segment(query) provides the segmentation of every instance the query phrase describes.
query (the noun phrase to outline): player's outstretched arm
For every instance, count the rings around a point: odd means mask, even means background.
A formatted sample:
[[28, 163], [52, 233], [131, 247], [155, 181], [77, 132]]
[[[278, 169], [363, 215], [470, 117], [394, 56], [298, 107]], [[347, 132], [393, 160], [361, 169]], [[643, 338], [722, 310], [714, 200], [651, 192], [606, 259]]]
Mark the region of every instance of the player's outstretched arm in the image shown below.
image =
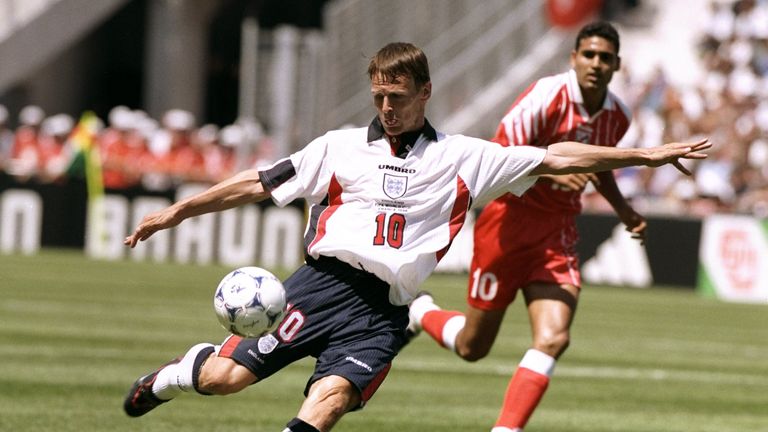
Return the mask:
[[542, 163], [531, 171], [531, 175], [577, 173], [582, 172], [600, 172], [630, 166], [645, 166], [656, 167], [670, 163], [686, 175], [692, 174], [679, 162], [679, 159], [703, 159], [708, 156], [703, 151], [709, 149], [712, 145], [706, 138], [694, 143], [669, 143], [657, 147], [640, 149], [604, 147], [573, 142], [563, 142], [550, 145], [547, 149], [547, 153]]
[[176, 226], [188, 218], [212, 212], [222, 211], [249, 203], [261, 201], [269, 197], [269, 193], [262, 187], [257, 170], [246, 170], [234, 176], [215, 185], [203, 192], [179, 201], [164, 209], [145, 216], [132, 234], [125, 238], [124, 244], [132, 248], [140, 241], [145, 240], [158, 231]]

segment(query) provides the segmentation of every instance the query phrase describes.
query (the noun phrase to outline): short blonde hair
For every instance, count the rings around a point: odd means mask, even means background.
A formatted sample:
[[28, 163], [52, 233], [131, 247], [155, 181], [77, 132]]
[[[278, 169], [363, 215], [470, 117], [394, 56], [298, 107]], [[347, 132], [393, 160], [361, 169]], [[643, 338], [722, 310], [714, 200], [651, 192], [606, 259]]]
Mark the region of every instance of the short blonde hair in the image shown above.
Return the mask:
[[403, 42], [395, 42], [387, 44], [383, 47], [371, 58], [368, 69], [368, 75], [371, 80], [380, 75], [384, 77], [389, 81], [393, 81], [400, 76], [407, 76], [412, 78], [417, 87], [427, 84], [431, 81], [429, 71], [427, 57], [421, 49], [412, 44]]

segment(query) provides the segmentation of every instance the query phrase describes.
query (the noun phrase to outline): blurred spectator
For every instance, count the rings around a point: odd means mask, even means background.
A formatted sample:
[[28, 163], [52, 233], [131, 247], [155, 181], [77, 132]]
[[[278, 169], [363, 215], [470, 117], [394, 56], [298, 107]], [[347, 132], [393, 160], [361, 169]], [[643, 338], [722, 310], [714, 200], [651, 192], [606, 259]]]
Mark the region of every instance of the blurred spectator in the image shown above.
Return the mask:
[[163, 190], [187, 182], [206, 182], [204, 157], [200, 148], [196, 146], [192, 139], [196, 120], [191, 112], [178, 109], [171, 109], [164, 114], [161, 123], [162, 127], [153, 135], [150, 141], [150, 149], [154, 157], [153, 171], [144, 176], [144, 185], [149, 188]]
[[209, 167], [209, 158], [217, 158], [216, 150], [220, 143], [220, 130], [218, 126], [214, 124], [206, 124], [193, 132], [191, 137], [192, 145], [196, 148], [200, 149], [203, 154], [203, 158], [205, 162], [206, 172], [210, 178], [211, 169]]
[[262, 125], [258, 120], [251, 118], [239, 118], [235, 123], [242, 128], [244, 135], [244, 141], [238, 153], [238, 171], [243, 169], [266, 166], [274, 162], [276, 158], [274, 145], [270, 137], [266, 134]]
[[44, 120], [41, 125], [40, 132], [37, 142], [37, 177], [41, 182], [46, 183], [62, 180], [71, 159], [73, 155], [71, 150], [66, 147], [68, 137], [74, 126], [74, 121], [72, 117], [66, 114], [57, 114]]
[[38, 106], [30, 105], [24, 107], [19, 113], [18, 117], [19, 125], [15, 133], [14, 141], [11, 152], [11, 160], [6, 171], [20, 181], [27, 181], [37, 174], [39, 165], [40, 158], [38, 154], [38, 135], [41, 124], [45, 117], [44, 111]]
[[[116, 106], [108, 113], [108, 127], [100, 129], [96, 137], [96, 143], [101, 164], [105, 189], [139, 194], [143, 190], [162, 192], [186, 182], [216, 183], [247, 167], [267, 165], [274, 160], [273, 149], [260, 123], [256, 120], [238, 119], [236, 123], [220, 129], [215, 124], [206, 124], [196, 130], [194, 116], [188, 110], [172, 109], [165, 112], [160, 123], [141, 110], [132, 110], [125, 106]], [[48, 182], [61, 180], [75, 172], [71, 168], [77, 164], [77, 153], [68, 139], [73, 130], [74, 120], [66, 114], [60, 114], [47, 118], [42, 108], [32, 105], [23, 108], [19, 113], [19, 126], [15, 132], [4, 129], [8, 113], [0, 104], [0, 140], [0, 168], [21, 182], [31, 181]]]
[[[206, 172], [210, 182], [218, 182], [230, 177], [236, 173], [238, 149], [245, 145], [245, 133], [241, 126], [235, 125], [228, 125], [220, 130], [216, 130], [215, 135], [211, 137], [211, 145], [206, 148], [205, 159]], [[213, 128], [209, 132], [214, 133]]]
[[11, 154], [14, 141], [14, 135], [8, 126], [9, 113], [6, 107], [0, 104], [0, 170], [4, 170], [6, 166], [11, 158]]
[[733, 34], [734, 24], [734, 17], [729, 6], [725, 3], [717, 1], [711, 1], [709, 5], [708, 16], [703, 26], [704, 32], [703, 43], [709, 45], [716, 45], [723, 41], [730, 39]]
[[38, 106], [34, 105], [27, 105], [20, 110], [18, 118], [19, 119], [19, 123], [22, 128], [26, 127], [39, 128], [46, 117], [45, 111]]
[[146, 144], [146, 138], [137, 128], [141, 123], [141, 113], [132, 111], [126, 106], [117, 106], [111, 110], [108, 117], [109, 127], [103, 130], [97, 140], [102, 165], [103, 181], [105, 189], [125, 190], [140, 187], [144, 168], [151, 165], [152, 159]]
[[[648, 80], [638, 82], [628, 69], [624, 71], [622, 84], [630, 96], [624, 99], [630, 103], [635, 116], [633, 127], [622, 142], [623, 146], [645, 146], [667, 141], [693, 141], [702, 136], [708, 136], [715, 146], [708, 160], [687, 164], [695, 176], [690, 179], [662, 167], [656, 170], [623, 170], [617, 175], [620, 189], [630, 188], [639, 211], [669, 214], [685, 214], [699, 217], [718, 212], [739, 212], [764, 217], [768, 216], [768, 117], [768, 35], [768, 0], [738, 0], [734, 1], [711, 1], [698, 48], [704, 71], [702, 80], [691, 87], [679, 88], [670, 84], [659, 67]], [[605, 210], [601, 202], [590, 195], [585, 201], [585, 208], [595, 212]]]

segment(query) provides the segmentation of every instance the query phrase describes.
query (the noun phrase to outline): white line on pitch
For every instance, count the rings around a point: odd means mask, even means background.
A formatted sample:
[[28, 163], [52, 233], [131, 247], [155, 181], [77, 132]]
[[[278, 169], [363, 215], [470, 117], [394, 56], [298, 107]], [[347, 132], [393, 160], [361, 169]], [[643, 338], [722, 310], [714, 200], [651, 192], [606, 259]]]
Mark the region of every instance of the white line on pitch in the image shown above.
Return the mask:
[[[555, 376], [575, 378], [644, 380], [663, 381], [678, 381], [756, 386], [768, 386], [768, 376], [755, 374], [733, 373], [715, 371], [701, 371], [685, 369], [637, 368], [629, 368], [598, 366], [580, 366], [558, 365], [555, 370]], [[393, 365], [395, 370], [403, 370], [465, 374], [511, 376], [514, 372], [515, 367], [491, 364], [484, 366], [480, 363], [471, 365], [451, 364], [436, 362], [425, 362], [402, 359], [397, 359]]]

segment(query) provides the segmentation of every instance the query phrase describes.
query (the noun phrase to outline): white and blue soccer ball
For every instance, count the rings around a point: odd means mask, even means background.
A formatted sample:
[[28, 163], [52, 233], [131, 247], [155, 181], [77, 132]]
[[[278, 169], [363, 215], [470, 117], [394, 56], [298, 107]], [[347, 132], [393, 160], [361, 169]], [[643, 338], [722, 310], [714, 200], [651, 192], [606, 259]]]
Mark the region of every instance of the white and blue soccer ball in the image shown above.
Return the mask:
[[285, 290], [281, 282], [275, 275], [264, 269], [252, 266], [239, 268], [229, 273], [221, 280], [214, 294], [214, 310], [219, 321], [225, 329], [236, 335], [249, 338], [258, 338], [274, 330], [283, 318], [286, 310], [286, 299]]

